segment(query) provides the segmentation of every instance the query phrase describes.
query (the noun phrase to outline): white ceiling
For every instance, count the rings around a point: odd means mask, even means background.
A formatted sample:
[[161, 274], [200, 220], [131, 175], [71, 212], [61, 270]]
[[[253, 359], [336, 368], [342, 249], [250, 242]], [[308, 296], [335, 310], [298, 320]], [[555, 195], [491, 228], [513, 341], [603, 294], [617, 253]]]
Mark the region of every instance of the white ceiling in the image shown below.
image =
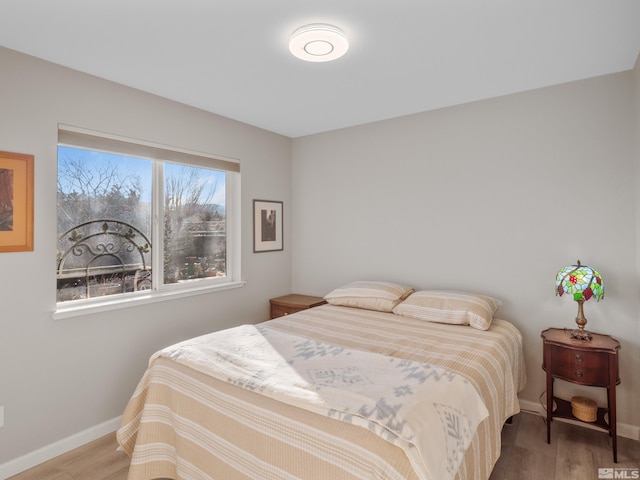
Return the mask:
[[[0, 45], [291, 137], [315, 133], [631, 69], [640, 53], [640, 0], [321, 0], [313, 2], [302, 0], [0, 0]], [[288, 36], [300, 26], [318, 22], [337, 25], [347, 34], [351, 46], [345, 57], [329, 63], [305, 63], [288, 52]]]

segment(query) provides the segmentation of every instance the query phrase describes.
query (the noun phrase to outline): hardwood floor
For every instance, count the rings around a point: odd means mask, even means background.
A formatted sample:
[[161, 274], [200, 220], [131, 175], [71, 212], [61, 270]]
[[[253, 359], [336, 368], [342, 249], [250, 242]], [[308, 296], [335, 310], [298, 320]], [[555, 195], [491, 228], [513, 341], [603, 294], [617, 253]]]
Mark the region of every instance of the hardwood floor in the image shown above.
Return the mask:
[[115, 432], [110, 434], [19, 474], [11, 477], [7, 480], [126, 480], [129, 468], [129, 457], [123, 452], [116, 450], [117, 446]]
[[[542, 416], [522, 412], [514, 418], [513, 426], [505, 425], [502, 432], [502, 452], [489, 480], [598, 480], [598, 468], [612, 468], [621, 469], [625, 467], [640, 469], [640, 442], [618, 436], [618, 463], [614, 464], [610, 439], [607, 433], [554, 419], [551, 428], [551, 444], [546, 444], [546, 423]], [[628, 476], [615, 478], [635, 478], [629, 470]]]
[[[546, 444], [546, 426], [541, 416], [522, 412], [515, 417], [512, 425], [503, 427], [502, 438], [502, 453], [489, 480], [598, 480], [598, 468], [640, 468], [640, 442], [618, 437], [618, 464], [613, 463], [609, 436], [605, 433], [558, 421], [553, 421], [551, 444]], [[116, 450], [115, 434], [111, 434], [15, 476], [7, 480], [127, 480], [129, 460], [125, 453]], [[618, 478], [635, 478], [629, 470], [627, 476]]]

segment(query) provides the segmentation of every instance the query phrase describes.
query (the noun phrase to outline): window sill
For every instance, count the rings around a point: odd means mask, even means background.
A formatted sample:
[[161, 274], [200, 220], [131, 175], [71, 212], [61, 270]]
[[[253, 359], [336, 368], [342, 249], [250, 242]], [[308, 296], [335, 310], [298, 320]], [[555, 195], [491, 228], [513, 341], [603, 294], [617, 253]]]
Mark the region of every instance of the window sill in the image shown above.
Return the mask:
[[183, 289], [167, 291], [156, 291], [142, 292], [134, 294], [120, 295], [113, 295], [103, 300], [101, 299], [83, 301], [79, 303], [73, 302], [69, 302], [58, 304], [56, 310], [50, 314], [54, 320], [76, 317], [90, 314], [103, 312], [126, 308], [169, 300], [211, 293], [215, 292], [243, 287], [247, 283], [244, 281], [238, 281], [221, 284], [209, 285], [198, 288]]

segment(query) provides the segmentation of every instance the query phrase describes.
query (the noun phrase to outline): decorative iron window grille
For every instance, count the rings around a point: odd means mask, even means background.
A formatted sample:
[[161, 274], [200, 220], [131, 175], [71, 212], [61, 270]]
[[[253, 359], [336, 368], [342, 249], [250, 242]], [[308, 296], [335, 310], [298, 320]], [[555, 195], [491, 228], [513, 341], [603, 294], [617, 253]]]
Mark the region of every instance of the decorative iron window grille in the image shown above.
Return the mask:
[[82, 223], [73, 227], [58, 237], [57, 266], [58, 302], [145, 290], [151, 289], [151, 254], [152, 244], [144, 233], [132, 225], [121, 221], [105, 219], [100, 219]]

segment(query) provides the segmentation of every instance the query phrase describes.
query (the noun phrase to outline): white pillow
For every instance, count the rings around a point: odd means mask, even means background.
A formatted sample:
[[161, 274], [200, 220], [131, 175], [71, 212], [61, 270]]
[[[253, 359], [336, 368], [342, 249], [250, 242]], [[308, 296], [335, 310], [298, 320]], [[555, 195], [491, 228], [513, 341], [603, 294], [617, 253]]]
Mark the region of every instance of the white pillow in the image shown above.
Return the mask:
[[405, 285], [390, 282], [372, 281], [357, 281], [345, 285], [334, 290], [327, 294], [324, 298], [329, 304], [343, 306], [387, 312], [392, 312], [392, 309], [415, 290]]
[[415, 292], [392, 310], [394, 314], [432, 322], [452, 324], [469, 325], [477, 329], [486, 330], [490, 327], [494, 314], [502, 305], [502, 301], [489, 296], [463, 292], [428, 290]]

